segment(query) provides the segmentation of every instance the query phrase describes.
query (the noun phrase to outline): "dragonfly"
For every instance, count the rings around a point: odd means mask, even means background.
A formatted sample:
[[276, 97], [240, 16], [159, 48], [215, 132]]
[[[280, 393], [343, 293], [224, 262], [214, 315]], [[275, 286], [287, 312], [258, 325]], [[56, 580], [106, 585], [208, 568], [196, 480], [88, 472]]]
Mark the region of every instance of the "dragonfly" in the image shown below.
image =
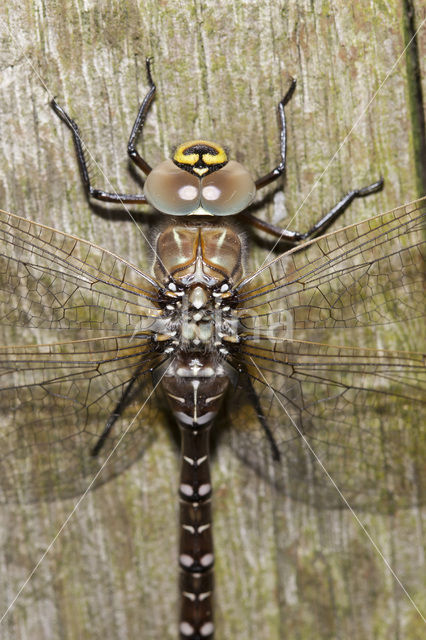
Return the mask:
[[[284, 230], [253, 215], [249, 208], [257, 192], [284, 174], [286, 163], [286, 106], [296, 88], [294, 80], [278, 106], [281, 163], [257, 180], [214, 141], [194, 140], [179, 145], [171, 158], [152, 168], [136, 149], [156, 89], [148, 59], [147, 72], [150, 88], [140, 107], [127, 145], [130, 158], [146, 175], [143, 194], [119, 194], [92, 187], [78, 126], [54, 99], [51, 106], [71, 131], [86, 193], [91, 199], [126, 204], [150, 204], [162, 215], [152, 247], [152, 268], [146, 270], [88, 241], [7, 212], [0, 212], [0, 320], [7, 333], [7, 344], [0, 348], [0, 408], [2, 416], [0, 467], [1, 501], [63, 499], [100, 485], [141, 459], [150, 442], [151, 424], [162, 419], [160, 409], [166, 403], [180, 430], [181, 446], [179, 545], [180, 639], [210, 639], [214, 637], [214, 554], [212, 528], [212, 485], [209, 462], [211, 433], [223, 424], [222, 437], [240, 459], [291, 499], [314, 502], [317, 508], [365, 508], [389, 511], [422, 503], [424, 440], [415, 419], [424, 404], [424, 360], [421, 353], [404, 349], [407, 330], [421, 332], [424, 275], [422, 257], [425, 198], [331, 233], [328, 229], [356, 198], [368, 196], [383, 188], [382, 180], [348, 193], [307, 232]], [[247, 240], [239, 231], [245, 223], [267, 232], [287, 248], [249, 273]]]

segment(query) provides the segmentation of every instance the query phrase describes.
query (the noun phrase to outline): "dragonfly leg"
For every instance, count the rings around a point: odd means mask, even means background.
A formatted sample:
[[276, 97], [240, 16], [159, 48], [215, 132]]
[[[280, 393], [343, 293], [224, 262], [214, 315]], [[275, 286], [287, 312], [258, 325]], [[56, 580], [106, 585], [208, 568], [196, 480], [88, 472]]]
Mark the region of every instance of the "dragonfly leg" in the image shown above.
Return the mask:
[[241, 373], [243, 377], [243, 384], [255, 410], [260, 424], [265, 433], [271, 447], [272, 456], [274, 460], [279, 461], [280, 459], [280, 453], [276, 442], [263, 411], [257, 394], [254, 388], [249, 375], [248, 372], [243, 370]]
[[142, 131], [146, 118], [148, 112], [156, 91], [156, 86], [154, 83], [151, 72], [151, 58], [146, 58], [146, 68], [148, 80], [150, 88], [143, 101], [141, 104], [135, 121], [128, 141], [127, 151], [130, 158], [147, 176], [152, 168], [140, 155], [136, 149], [136, 143], [138, 138]]
[[124, 203], [125, 204], [147, 203], [143, 194], [122, 194], [109, 192], [92, 187], [90, 180], [87, 164], [79, 129], [76, 123], [53, 98], [50, 105], [54, 111], [68, 127], [72, 134], [78, 162], [83, 183], [87, 197], [106, 202]]
[[93, 457], [97, 456], [104, 445], [116, 421], [120, 418], [125, 407], [131, 390], [138, 377], [136, 373], [127, 383], [123, 390], [122, 395], [108, 419], [103, 431], [91, 451]]
[[287, 230], [267, 222], [263, 221], [249, 213], [243, 212], [242, 214], [247, 221], [254, 226], [278, 238], [284, 242], [295, 246], [305, 241], [325, 232], [328, 227], [341, 215], [352, 202], [356, 198], [368, 196], [381, 190], [385, 181], [381, 178], [372, 184], [362, 188], [350, 191], [327, 213], [318, 221], [305, 233]]
[[256, 180], [255, 184], [257, 189], [260, 189], [274, 181], [285, 171], [286, 161], [286, 146], [287, 142], [285, 114], [284, 107], [290, 100], [293, 94], [296, 85], [296, 81], [293, 77], [291, 80], [291, 85], [278, 105], [278, 112], [280, 135], [280, 145], [281, 161], [272, 171]]

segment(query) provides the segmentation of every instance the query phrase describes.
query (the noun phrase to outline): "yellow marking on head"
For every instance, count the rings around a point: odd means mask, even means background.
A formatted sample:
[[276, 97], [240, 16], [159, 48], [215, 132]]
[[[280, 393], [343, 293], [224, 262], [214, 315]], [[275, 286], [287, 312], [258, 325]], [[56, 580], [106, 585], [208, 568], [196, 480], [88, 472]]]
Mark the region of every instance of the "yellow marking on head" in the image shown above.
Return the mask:
[[217, 153], [206, 153], [202, 154], [202, 159], [206, 165], [212, 165], [225, 163], [228, 159], [225, 150], [217, 144], [213, 142], [202, 140], [192, 140], [181, 145], [177, 148], [173, 158], [175, 162], [183, 164], [194, 165], [200, 160], [200, 153], [193, 153], [185, 154], [184, 152], [197, 145], [210, 147]]
[[208, 165], [220, 164], [228, 161], [226, 153], [222, 148], [217, 145], [215, 145], [215, 149], [216, 147], [218, 151], [218, 154], [203, 154], [202, 157], [203, 161]]
[[199, 154], [191, 154], [183, 155], [183, 151], [187, 148], [186, 145], [183, 148], [179, 147], [175, 154], [174, 153], [173, 160], [175, 161], [182, 164], [194, 165], [199, 159]]

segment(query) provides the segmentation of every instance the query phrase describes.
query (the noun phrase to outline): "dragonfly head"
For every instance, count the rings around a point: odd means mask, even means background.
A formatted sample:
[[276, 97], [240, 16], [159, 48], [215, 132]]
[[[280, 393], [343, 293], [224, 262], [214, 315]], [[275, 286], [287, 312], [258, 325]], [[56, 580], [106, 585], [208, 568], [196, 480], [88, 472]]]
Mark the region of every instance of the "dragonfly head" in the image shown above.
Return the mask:
[[253, 200], [256, 192], [256, 186], [248, 171], [239, 163], [233, 160], [229, 161], [226, 151], [216, 143], [202, 140], [193, 140], [179, 145], [172, 158], [161, 163], [150, 172], [145, 182], [144, 194], [149, 203], [163, 213], [176, 216], [197, 215], [226, 216], [236, 214], [246, 209]]

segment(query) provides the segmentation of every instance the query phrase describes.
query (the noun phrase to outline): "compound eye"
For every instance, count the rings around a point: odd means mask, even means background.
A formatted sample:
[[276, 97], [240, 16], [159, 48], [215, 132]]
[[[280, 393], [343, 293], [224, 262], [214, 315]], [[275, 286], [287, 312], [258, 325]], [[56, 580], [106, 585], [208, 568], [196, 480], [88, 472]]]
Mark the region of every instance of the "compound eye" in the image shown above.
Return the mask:
[[177, 215], [187, 215], [197, 209], [200, 204], [200, 182], [199, 178], [176, 166], [171, 159], [167, 159], [154, 168], [148, 175], [144, 185], [144, 194], [149, 203], [158, 210], [166, 214]]
[[243, 210], [253, 201], [256, 191], [255, 185], [248, 171], [239, 163], [235, 161], [229, 161], [224, 167], [214, 172], [202, 179], [201, 184], [201, 204], [204, 209], [210, 213], [218, 216], [233, 215]]

